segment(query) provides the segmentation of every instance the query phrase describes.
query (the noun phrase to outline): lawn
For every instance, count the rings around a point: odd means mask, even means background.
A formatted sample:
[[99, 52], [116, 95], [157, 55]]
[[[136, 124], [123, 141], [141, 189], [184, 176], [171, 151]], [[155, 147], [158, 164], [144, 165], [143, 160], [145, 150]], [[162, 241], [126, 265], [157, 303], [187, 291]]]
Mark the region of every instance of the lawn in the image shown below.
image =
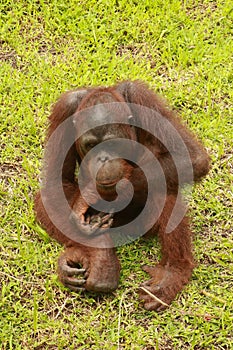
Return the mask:
[[[186, 349], [232, 349], [233, 337], [233, 241], [232, 229], [233, 159], [233, 59], [232, 55], [233, 31], [233, 6], [231, 0], [206, 1], [194, 0], [181, 1], [175, 0], [99, 0], [66, 1], [62, 0], [1, 0], [0, 5], [1, 14], [0, 67], [1, 84], [0, 89], [1, 104], [0, 129], [1, 138], [0, 187], [1, 204], [0, 273], [1, 284], [0, 315], [0, 348], [4, 350], [107, 349], [161, 350]], [[113, 294], [102, 296], [76, 294], [65, 289], [57, 280], [56, 269], [57, 257], [63, 248], [49, 237], [35, 221], [33, 206], [33, 197], [38, 188], [47, 119], [52, 105], [62, 92], [77, 87], [93, 85], [110, 85], [125, 79], [141, 79], [165, 98], [203, 142], [212, 159], [212, 167], [208, 176], [194, 188], [190, 204], [190, 214], [194, 233], [193, 242], [197, 265], [190, 283], [165, 312], [161, 313], [145, 311], [138, 299], [138, 285], [147, 278], [140, 265], [155, 263], [159, 257], [159, 246], [156, 241], [143, 242], [139, 241], [118, 248], [122, 266], [120, 286]]]

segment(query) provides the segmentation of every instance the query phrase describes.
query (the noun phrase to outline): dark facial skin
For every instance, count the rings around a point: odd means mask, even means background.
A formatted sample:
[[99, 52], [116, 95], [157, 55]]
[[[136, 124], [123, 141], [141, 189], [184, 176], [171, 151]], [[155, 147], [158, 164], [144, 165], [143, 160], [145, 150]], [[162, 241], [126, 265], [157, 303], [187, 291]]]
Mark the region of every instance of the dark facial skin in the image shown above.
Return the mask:
[[[127, 161], [121, 158], [121, 154], [125, 151], [125, 147], [121, 140], [136, 140], [136, 136], [134, 128], [129, 125], [111, 124], [111, 120], [117, 120], [116, 115], [118, 115], [119, 111], [109, 111], [109, 106], [97, 105], [94, 110], [82, 112], [82, 120], [84, 120], [84, 127], [90, 129], [80, 137], [76, 143], [76, 149], [82, 161], [86, 157], [84, 166], [86, 170], [85, 177], [88, 173], [92, 180], [96, 182], [97, 189], [101, 193], [113, 191], [116, 184], [126, 175], [125, 166], [131, 167]], [[121, 113], [125, 114], [123, 118], [127, 121], [130, 116], [127, 107], [123, 106]], [[103, 122], [104, 125], [94, 128], [90, 128], [95, 124], [96, 120]], [[129, 155], [134, 150], [128, 149]]]
[[92, 149], [92, 155], [89, 160], [87, 155], [88, 166], [89, 170], [91, 176], [95, 178], [97, 186], [101, 188], [111, 186], [116, 184], [124, 175], [123, 159], [119, 158], [118, 154], [121, 154], [121, 144], [119, 140], [124, 138], [124, 134], [120, 132], [113, 134], [112, 130], [107, 130], [106, 134], [99, 136], [95, 129], [89, 132], [82, 136], [78, 143], [80, 153], [79, 153], [82, 158], [88, 154]]

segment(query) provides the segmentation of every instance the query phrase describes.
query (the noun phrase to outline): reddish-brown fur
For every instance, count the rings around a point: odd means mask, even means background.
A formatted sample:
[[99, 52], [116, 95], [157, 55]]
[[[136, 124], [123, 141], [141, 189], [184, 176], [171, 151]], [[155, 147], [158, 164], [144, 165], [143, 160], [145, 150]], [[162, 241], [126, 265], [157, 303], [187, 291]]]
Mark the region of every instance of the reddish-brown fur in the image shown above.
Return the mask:
[[[166, 233], [166, 227], [177, 199], [178, 186], [191, 181], [189, 177], [185, 178], [186, 170], [183, 158], [183, 183], [178, 183], [177, 171], [171, 156], [161, 140], [166, 141], [166, 145], [174, 142], [163, 128], [162, 124], [157, 128], [160, 135], [160, 141], [155, 140], [143, 130], [138, 130], [138, 141], [152, 151], [162, 167], [167, 183], [167, 197], [161, 215], [155, 224], [145, 236], [153, 236], [157, 233], [162, 246], [162, 259], [156, 266], [143, 268], [150, 274], [151, 279], [143, 285], [148, 290], [164, 302], [170, 304], [177, 294], [189, 280], [191, 275], [194, 264], [191, 248], [191, 234], [187, 217], [183, 218], [176, 228], [170, 233]], [[61, 97], [55, 105], [49, 119], [50, 123], [48, 131], [48, 139], [60, 124], [78, 110], [83, 110], [98, 103], [106, 103], [108, 96], [116, 101], [124, 103], [132, 103], [150, 108], [159, 112], [162, 118], [169, 120], [181, 136], [188, 150], [192, 164], [194, 181], [198, 181], [209, 171], [209, 158], [202, 146], [180, 121], [174, 113], [168, 109], [160, 99], [141, 82], [124, 82], [110, 88], [93, 88], [68, 92]], [[72, 290], [84, 290], [100, 292], [107, 292], [117, 288], [120, 270], [120, 265], [114, 248], [97, 248], [89, 247], [73, 241], [56, 228], [44, 209], [40, 193], [38, 193], [35, 200], [35, 206], [37, 218], [42, 225], [52, 237], [65, 246], [65, 252], [59, 257], [58, 271], [61, 282]], [[81, 161], [78, 141], [69, 150], [65, 160], [62, 173], [63, 188], [67, 199], [71, 207], [79, 214], [83, 209], [84, 213], [88, 206], [80, 193], [79, 187], [75, 180], [75, 171], [76, 163]], [[121, 215], [117, 214], [114, 219], [115, 226], [124, 224], [125, 220], [135, 216], [139, 207], [145, 203], [146, 185], [142, 172], [139, 168], [133, 168], [129, 165], [121, 163], [125, 170], [126, 176], [134, 186], [135, 195], [132, 203]], [[73, 132], [74, 125], [70, 124], [67, 129], [62, 131], [57, 138], [56, 144], [47, 155], [47, 169], [45, 174], [46, 182], [54, 187], [54, 202], [58, 202], [60, 193], [56, 193], [57, 176], [56, 171], [56, 162], [61, 150], [61, 146], [65, 139], [66, 132]], [[140, 290], [140, 297], [144, 303], [145, 308], [149, 310], [155, 309], [162, 310], [165, 306], [151, 297], [144, 290]], [[57, 214], [65, 225], [71, 225], [69, 218], [62, 215], [62, 209], [57, 208]], [[162, 201], [159, 193], [155, 191], [154, 195], [158, 204]], [[154, 173], [155, 181], [160, 181]], [[182, 203], [179, 199], [179, 205], [182, 209]], [[108, 195], [103, 193], [103, 197]]]

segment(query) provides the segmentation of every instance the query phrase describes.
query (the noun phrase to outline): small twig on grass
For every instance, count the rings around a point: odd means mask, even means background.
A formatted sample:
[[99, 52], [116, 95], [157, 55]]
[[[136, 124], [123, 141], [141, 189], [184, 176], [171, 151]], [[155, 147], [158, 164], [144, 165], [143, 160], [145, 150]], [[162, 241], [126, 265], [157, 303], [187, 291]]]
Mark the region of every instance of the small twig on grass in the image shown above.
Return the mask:
[[139, 288], [142, 289], [144, 291], [154, 299], [163, 305], [168, 307], [169, 306], [168, 304], [164, 302], [153, 294], [148, 290], [146, 288], [142, 287]]
[[226, 301], [223, 299], [216, 296], [215, 295], [204, 290], [202, 290], [201, 293], [202, 294], [211, 298], [214, 300], [219, 302], [222, 303], [226, 304]]
[[62, 304], [55, 317], [55, 319], [59, 319], [58, 318], [63, 311], [66, 306], [67, 302], [67, 299], [66, 299], [63, 304]]

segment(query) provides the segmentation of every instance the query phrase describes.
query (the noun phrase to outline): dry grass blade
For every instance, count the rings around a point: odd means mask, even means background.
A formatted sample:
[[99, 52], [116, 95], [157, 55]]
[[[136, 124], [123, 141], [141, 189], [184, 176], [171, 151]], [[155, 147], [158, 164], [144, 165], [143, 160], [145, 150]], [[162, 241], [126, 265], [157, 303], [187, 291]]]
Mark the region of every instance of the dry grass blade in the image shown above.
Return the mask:
[[142, 289], [144, 291], [154, 299], [163, 305], [168, 307], [169, 306], [168, 304], [164, 302], [153, 294], [148, 290], [146, 288], [142, 287], [139, 288]]

